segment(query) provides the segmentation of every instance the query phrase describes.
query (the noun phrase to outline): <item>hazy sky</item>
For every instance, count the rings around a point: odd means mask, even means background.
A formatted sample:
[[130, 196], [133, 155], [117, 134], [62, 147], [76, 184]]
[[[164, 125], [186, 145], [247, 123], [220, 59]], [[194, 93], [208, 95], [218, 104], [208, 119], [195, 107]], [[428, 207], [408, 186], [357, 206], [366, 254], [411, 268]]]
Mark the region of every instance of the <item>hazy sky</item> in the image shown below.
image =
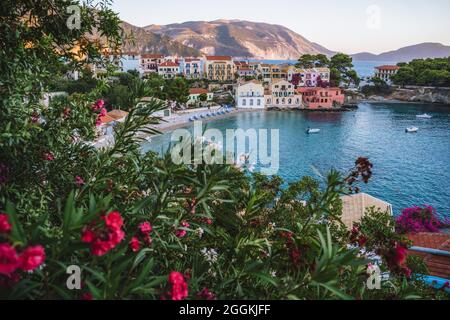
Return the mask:
[[439, 42], [450, 46], [450, 0], [444, 0], [286, 0], [282, 1], [270, 0], [114, 0], [113, 8], [118, 12], [123, 20], [138, 26], [145, 26], [151, 24], [166, 24], [189, 21], [209, 21], [219, 19], [238, 19], [284, 25], [311, 41], [316, 42], [332, 50], [353, 53], [364, 51], [379, 53], [422, 42]]

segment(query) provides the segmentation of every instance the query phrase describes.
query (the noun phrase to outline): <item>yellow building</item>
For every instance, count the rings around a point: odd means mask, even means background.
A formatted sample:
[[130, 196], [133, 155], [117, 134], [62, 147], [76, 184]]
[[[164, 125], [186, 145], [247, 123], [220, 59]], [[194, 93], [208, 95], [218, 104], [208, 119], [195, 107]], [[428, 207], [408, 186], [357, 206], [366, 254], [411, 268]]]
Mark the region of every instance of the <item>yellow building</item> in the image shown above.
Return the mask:
[[205, 69], [206, 77], [208, 80], [219, 81], [232, 81], [235, 79], [236, 67], [232, 60], [231, 56], [206, 56]]

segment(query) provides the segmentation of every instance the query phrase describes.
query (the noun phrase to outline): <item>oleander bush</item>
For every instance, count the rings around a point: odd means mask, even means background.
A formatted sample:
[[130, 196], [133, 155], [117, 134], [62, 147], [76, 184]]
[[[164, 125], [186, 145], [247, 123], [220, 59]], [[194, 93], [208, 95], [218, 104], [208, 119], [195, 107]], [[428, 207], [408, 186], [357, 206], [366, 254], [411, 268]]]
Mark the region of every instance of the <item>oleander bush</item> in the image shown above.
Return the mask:
[[[99, 30], [112, 50], [118, 50], [122, 42], [117, 17], [104, 2], [93, 11], [82, 7], [83, 29], [66, 32], [65, 25], [67, 0], [37, 3], [27, 1], [6, 2], [1, 20], [0, 73], [0, 297], [8, 299], [156, 299], [171, 300], [194, 299], [204, 300], [225, 299], [445, 299], [446, 291], [430, 289], [413, 274], [424, 269], [420, 262], [408, 263], [404, 238], [392, 232], [393, 222], [383, 213], [373, 210], [350, 233], [341, 222], [342, 206], [340, 195], [359, 191], [358, 184], [370, 182], [373, 164], [361, 157], [347, 173], [331, 171], [323, 182], [306, 177], [286, 187], [280, 177], [268, 177], [251, 173], [243, 167], [227, 165], [175, 165], [169, 153], [161, 156], [141, 149], [139, 135], [156, 133], [151, 127], [159, 121], [150, 115], [164, 106], [155, 102], [131, 110], [125, 122], [115, 127], [113, 147], [97, 150], [85, 142], [96, 138], [96, 129], [105, 113], [102, 93], [107, 85], [100, 80], [95, 89], [86, 94], [76, 94], [56, 100], [45, 108], [40, 102], [41, 95], [46, 89], [56, 65], [63, 61], [80, 68], [99, 59], [98, 53], [106, 48], [85, 35], [94, 29]], [[371, 262], [369, 252], [381, 255], [384, 275], [380, 290], [369, 290], [366, 285]], [[80, 288], [68, 272], [76, 266], [81, 269]], [[74, 57], [73, 48], [81, 48], [82, 55]]]

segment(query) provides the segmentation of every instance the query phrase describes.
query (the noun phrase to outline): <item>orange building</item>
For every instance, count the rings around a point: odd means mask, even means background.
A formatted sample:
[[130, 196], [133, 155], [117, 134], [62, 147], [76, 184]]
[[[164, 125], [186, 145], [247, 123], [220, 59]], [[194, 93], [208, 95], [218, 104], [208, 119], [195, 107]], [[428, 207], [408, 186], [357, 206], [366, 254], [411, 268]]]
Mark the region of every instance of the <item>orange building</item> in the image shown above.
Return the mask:
[[343, 93], [342, 89], [333, 87], [332, 88], [312, 87], [298, 87], [297, 92], [302, 94], [302, 99], [304, 107], [308, 109], [330, 109], [337, 106], [344, 104], [345, 100], [345, 96]]

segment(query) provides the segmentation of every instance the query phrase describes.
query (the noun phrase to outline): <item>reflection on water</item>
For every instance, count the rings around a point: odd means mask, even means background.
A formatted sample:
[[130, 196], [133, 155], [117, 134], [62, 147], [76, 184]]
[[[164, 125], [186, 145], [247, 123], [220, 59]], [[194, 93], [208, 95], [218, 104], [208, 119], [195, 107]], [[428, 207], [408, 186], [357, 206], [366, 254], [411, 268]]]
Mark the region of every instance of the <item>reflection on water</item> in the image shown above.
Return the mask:
[[[361, 104], [358, 111], [345, 113], [262, 112], [240, 114], [208, 123], [208, 127], [222, 130], [238, 128], [280, 129], [280, 169], [278, 174], [290, 183], [305, 175], [316, 175], [311, 166], [315, 167], [324, 174], [332, 168], [344, 171], [349, 169], [358, 156], [368, 156], [375, 165], [373, 180], [362, 190], [392, 203], [397, 214], [403, 208], [414, 205], [430, 204], [437, 208], [439, 214], [450, 217], [450, 107], [418, 104]], [[170, 142], [170, 133], [154, 138], [151, 144], [146, 145], [144, 149], [160, 152], [162, 148], [167, 148]], [[405, 134], [405, 127], [416, 126], [421, 130], [416, 134]], [[320, 134], [312, 135], [304, 134], [308, 127], [321, 129]], [[415, 118], [417, 114], [429, 113], [434, 117], [428, 120]]]

